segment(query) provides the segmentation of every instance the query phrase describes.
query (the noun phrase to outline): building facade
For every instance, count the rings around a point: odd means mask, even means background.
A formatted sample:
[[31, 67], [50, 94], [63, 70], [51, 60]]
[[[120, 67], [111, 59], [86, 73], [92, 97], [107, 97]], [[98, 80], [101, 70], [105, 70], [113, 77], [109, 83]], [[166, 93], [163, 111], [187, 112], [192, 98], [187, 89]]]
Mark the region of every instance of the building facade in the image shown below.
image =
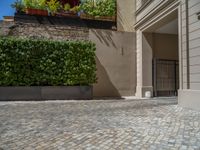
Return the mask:
[[135, 28], [136, 32], [137, 62], [137, 82], [136, 93], [137, 97], [144, 97], [146, 92], [151, 92], [153, 96], [167, 96], [178, 95], [179, 104], [184, 107], [188, 107], [198, 109], [200, 109], [200, 60], [200, 19], [199, 21], [200, 4], [200, 0], [136, 0], [136, 21]]

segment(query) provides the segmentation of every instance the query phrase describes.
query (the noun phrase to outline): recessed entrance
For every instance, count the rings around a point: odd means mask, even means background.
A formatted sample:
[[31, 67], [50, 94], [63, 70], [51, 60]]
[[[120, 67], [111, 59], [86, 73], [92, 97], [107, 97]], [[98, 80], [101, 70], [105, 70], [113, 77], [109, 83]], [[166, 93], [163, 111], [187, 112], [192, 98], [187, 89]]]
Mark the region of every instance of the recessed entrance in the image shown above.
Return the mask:
[[145, 57], [145, 61], [152, 62], [151, 65], [143, 63], [146, 67], [143, 68], [151, 67], [150, 68], [148, 72], [152, 74], [152, 79], [148, 79], [152, 81], [153, 92], [152, 90], [153, 94], [154, 97], [161, 96], [177, 96], [177, 92], [179, 88], [179, 57], [178, 52], [179, 48], [178, 35], [178, 11], [175, 11], [164, 18], [162, 18], [162, 19], [151, 26], [146, 30], [143, 33], [143, 44], [142, 44]]

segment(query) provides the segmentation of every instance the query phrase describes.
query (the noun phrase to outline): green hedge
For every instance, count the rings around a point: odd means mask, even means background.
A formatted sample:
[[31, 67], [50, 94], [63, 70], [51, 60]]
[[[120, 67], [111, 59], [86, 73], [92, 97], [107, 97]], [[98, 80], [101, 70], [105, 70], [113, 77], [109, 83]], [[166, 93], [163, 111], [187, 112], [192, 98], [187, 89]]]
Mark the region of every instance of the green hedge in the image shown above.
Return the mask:
[[96, 75], [95, 52], [95, 46], [93, 43], [84, 41], [64, 41], [64, 42], [44, 40], [22, 39], [10, 37], [0, 37], [0, 86], [57, 86], [62, 85], [90, 85], [96, 82]]

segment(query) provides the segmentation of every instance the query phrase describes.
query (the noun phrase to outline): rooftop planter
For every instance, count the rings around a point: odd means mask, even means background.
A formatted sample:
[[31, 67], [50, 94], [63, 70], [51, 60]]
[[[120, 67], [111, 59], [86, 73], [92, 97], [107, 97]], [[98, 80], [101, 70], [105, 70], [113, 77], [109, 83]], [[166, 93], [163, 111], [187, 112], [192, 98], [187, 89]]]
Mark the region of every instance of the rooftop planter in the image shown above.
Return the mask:
[[110, 21], [115, 22], [116, 21], [116, 17], [114, 16], [94, 16], [83, 13], [81, 13], [80, 16], [81, 19], [95, 20], [106, 21]]
[[70, 12], [59, 12], [55, 13], [55, 16], [62, 17], [70, 18], [69, 17], [73, 18], [77, 18], [80, 17], [76, 14], [78, 13]]
[[47, 10], [37, 9], [31, 8], [27, 8], [26, 11], [26, 13], [31, 15], [35, 15], [48, 16], [48, 11]]
[[18, 0], [11, 6], [15, 8], [17, 13], [25, 13], [30, 15], [49, 16], [54, 16], [65, 17], [70, 18], [68, 17], [86, 19], [90, 20], [109, 21], [114, 22], [116, 17], [116, 0], [81, 0], [83, 1], [75, 0], [26, 0]]
[[63, 42], [43, 40], [20, 39], [12, 38], [8, 38], [0, 37], [0, 51], [1, 49], [0, 58], [0, 100], [30, 100], [73, 99], [92, 99], [92, 84], [96, 82], [95, 48], [95, 45], [90, 42]]
[[69, 16], [71, 17], [65, 16], [65, 17], [57, 15], [53, 16], [48, 16], [30, 15], [22, 13], [16, 13], [14, 17], [14, 19], [16, 22], [29, 23], [48, 24], [46, 25], [63, 25], [68, 26], [81, 27], [88, 28], [101, 29], [116, 30], [116, 22], [112, 21], [101, 20], [85, 19], [81, 18], [74, 16], [76, 17]]
[[16, 0], [14, 4], [10, 5], [17, 10], [15, 11], [19, 13], [24, 13], [32, 15], [35, 15], [48, 16], [48, 9], [47, 5], [48, 6], [46, 2], [46, 0]]
[[55, 16], [68, 17], [74, 17], [72, 18], [76, 17], [79, 17], [80, 7], [81, 6], [75, 6], [71, 8], [70, 4], [66, 3], [67, 4], [62, 5], [62, 9], [58, 10], [55, 14], [57, 15]]
[[81, 18], [88, 19], [98, 20], [115, 21], [116, 15], [116, 0], [86, 0], [82, 3], [81, 4], [81, 8], [82, 12], [81, 14]]

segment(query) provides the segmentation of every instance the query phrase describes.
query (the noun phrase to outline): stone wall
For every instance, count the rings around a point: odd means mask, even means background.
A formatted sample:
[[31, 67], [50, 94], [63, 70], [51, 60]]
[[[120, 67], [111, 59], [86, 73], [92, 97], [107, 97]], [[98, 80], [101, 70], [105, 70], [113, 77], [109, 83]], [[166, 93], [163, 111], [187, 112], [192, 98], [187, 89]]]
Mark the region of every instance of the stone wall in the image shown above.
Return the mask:
[[70, 26], [52, 25], [42, 24], [34, 23], [30, 23], [12, 22], [3, 22], [1, 23], [0, 24], [0, 35], [4, 35], [5, 36], [9, 35], [10, 36], [14, 36], [26, 38], [44, 38], [56, 40], [88, 40], [89, 34], [89, 28]]
[[0, 21], [0, 36], [4, 36], [9, 35], [9, 33], [14, 24], [14, 22], [8, 22]]
[[108, 30], [96, 29], [92, 29], [84, 27], [80, 27], [55, 25], [51, 25], [35, 23], [5, 22], [0, 24], [0, 34], [3, 35], [18, 36], [16, 37], [46, 38], [56, 40], [89, 40], [95, 43], [97, 48], [96, 52], [97, 74], [98, 81], [93, 87], [93, 97], [112, 97], [131, 96], [135, 95], [136, 81], [136, 52], [135, 41], [136, 41], [134, 32], [123, 32]]

